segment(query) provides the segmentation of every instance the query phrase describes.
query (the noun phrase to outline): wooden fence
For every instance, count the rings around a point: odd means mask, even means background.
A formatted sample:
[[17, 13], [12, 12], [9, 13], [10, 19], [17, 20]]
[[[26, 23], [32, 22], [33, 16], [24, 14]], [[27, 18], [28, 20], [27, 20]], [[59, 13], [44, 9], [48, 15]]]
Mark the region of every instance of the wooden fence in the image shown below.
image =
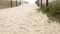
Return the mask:
[[[14, 0], [11, 0], [11, 7], [13, 7], [13, 2], [12, 1]], [[22, 4], [23, 0], [20, 0], [20, 6]], [[18, 5], [17, 0], [16, 1], [16, 7]]]
[[[43, 0], [37, 0], [36, 2], [38, 6], [38, 7], [42, 7], [42, 4]], [[48, 0], [46, 0], [46, 7], [48, 7]]]

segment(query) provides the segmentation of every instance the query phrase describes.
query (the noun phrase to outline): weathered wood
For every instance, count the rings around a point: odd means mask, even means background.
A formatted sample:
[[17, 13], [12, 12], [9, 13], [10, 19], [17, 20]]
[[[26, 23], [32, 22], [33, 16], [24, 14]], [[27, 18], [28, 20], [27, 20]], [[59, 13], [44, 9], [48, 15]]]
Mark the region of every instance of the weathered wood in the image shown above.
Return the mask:
[[12, 6], [12, 0], [11, 1], [11, 8]]
[[16, 7], [17, 5], [17, 0], [16, 1]]
[[41, 1], [41, 8], [42, 6], [42, 0]]
[[20, 6], [21, 4], [21, 0], [20, 1]]
[[39, 8], [39, 0], [38, 0], [34, 3], [36, 3]]
[[42, 7], [42, 0], [37, 0], [36, 3], [38, 7]]
[[48, 7], [48, 0], [46, 0], [46, 7]]

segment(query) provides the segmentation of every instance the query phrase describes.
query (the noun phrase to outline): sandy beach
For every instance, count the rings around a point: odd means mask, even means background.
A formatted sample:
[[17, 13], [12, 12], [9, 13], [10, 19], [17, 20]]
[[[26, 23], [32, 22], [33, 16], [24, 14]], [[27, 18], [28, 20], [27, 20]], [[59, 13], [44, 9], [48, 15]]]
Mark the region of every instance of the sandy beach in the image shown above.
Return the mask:
[[44, 14], [42, 12], [38, 13], [39, 12], [35, 9], [39, 8], [35, 5], [37, 4], [23, 4], [20, 6], [11, 8], [1, 9], [0, 12], [0, 34], [60, 34], [60, 24], [56, 23], [57, 22], [52, 22], [48, 23], [48, 17]]

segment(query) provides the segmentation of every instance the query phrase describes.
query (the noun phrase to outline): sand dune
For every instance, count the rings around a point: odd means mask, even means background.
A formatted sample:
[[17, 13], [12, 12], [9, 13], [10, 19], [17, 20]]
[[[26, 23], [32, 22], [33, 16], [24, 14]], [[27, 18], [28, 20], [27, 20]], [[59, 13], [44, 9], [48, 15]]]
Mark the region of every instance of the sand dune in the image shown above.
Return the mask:
[[39, 8], [34, 4], [23, 4], [20, 6], [6, 9], [1, 9], [0, 12], [0, 34], [60, 34], [60, 24], [58, 24], [55, 22], [48, 23], [48, 17], [42, 13], [40, 12], [39, 14], [36, 9]]

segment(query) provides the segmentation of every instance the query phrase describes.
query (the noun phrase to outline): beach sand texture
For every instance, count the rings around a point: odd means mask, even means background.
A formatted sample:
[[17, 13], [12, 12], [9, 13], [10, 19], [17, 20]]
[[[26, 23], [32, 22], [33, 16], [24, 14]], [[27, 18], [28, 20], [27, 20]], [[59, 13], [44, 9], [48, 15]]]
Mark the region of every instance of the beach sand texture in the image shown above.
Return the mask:
[[34, 4], [23, 4], [20, 6], [11, 8], [3, 9], [0, 10], [0, 34], [60, 34], [60, 24], [56, 23], [57, 22], [52, 22], [48, 23], [48, 17], [44, 14], [42, 12], [38, 13], [39, 12], [35, 9], [39, 8]]

